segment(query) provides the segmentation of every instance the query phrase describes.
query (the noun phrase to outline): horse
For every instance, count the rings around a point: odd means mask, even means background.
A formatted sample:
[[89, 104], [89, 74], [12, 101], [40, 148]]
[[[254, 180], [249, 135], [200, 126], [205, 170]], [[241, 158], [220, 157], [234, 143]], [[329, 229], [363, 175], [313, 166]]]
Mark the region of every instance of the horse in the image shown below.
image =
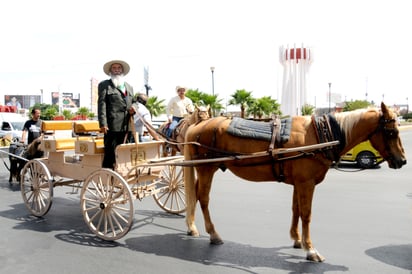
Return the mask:
[[42, 137], [38, 137], [31, 143], [27, 146], [19, 143], [11, 143], [9, 147], [9, 157], [10, 167], [8, 168], [9, 172], [9, 183], [12, 183], [14, 178], [16, 182], [20, 182], [21, 171], [28, 160], [43, 157], [43, 152], [41, 148], [41, 143]]
[[[185, 142], [193, 144], [184, 146], [184, 158], [186, 163], [194, 163], [185, 167], [184, 173], [186, 200], [186, 222], [188, 235], [199, 236], [195, 221], [196, 204], [199, 200], [202, 211], [206, 231], [210, 236], [210, 244], [222, 244], [223, 240], [216, 230], [209, 211], [209, 195], [214, 174], [219, 168], [223, 170], [229, 169], [235, 175], [246, 180], [255, 182], [272, 181], [282, 182], [293, 186], [292, 209], [292, 221], [289, 233], [295, 248], [303, 248], [306, 252], [306, 259], [311, 261], [322, 262], [325, 258], [315, 249], [310, 236], [310, 226], [312, 210], [312, 202], [315, 186], [323, 181], [327, 172], [331, 166], [339, 161], [340, 157], [357, 144], [368, 139], [387, 162], [390, 168], [398, 169], [407, 163], [399, 134], [396, 114], [382, 102], [380, 110], [376, 108], [325, 115], [323, 122], [313, 116], [295, 116], [291, 118], [290, 134], [285, 142], [273, 146], [273, 142], [255, 138], [248, 138], [235, 136], [227, 131], [232, 120], [222, 117], [212, 118], [191, 126], [187, 129]], [[298, 226], [300, 220], [302, 224], [302, 235], [301, 237]]]
[[172, 122], [166, 122], [159, 127], [156, 131], [157, 133], [167, 139], [165, 146], [163, 150], [165, 156], [167, 156], [169, 150], [170, 155], [173, 156], [180, 152], [183, 153], [183, 144], [185, 136], [187, 130], [190, 125], [198, 123], [200, 121], [206, 120], [211, 117], [211, 113], [210, 106], [199, 106], [195, 105], [194, 111], [190, 114], [180, 120], [175, 129], [173, 130], [171, 138], [167, 138], [166, 135], [167, 130], [171, 123]]

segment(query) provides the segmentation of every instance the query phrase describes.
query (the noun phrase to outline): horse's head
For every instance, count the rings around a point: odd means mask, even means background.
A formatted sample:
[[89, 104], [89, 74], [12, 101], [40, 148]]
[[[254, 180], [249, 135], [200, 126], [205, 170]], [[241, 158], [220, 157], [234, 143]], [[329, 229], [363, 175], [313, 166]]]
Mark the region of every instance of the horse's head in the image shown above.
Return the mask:
[[211, 116], [210, 110], [210, 106], [199, 106], [195, 105], [195, 109], [193, 113], [189, 118], [189, 124], [196, 124], [200, 122], [201, 121], [209, 119]]
[[404, 150], [399, 134], [398, 124], [396, 114], [392, 111], [382, 102], [381, 105], [381, 116], [380, 116], [378, 128], [371, 134], [369, 138], [372, 144], [379, 152], [383, 158], [387, 161], [390, 168], [398, 169], [407, 163], [406, 158]]
[[25, 154], [25, 158], [30, 159], [43, 157], [44, 152], [43, 151], [41, 145], [43, 137], [44, 136], [41, 136], [32, 141], [32, 143], [27, 146]]

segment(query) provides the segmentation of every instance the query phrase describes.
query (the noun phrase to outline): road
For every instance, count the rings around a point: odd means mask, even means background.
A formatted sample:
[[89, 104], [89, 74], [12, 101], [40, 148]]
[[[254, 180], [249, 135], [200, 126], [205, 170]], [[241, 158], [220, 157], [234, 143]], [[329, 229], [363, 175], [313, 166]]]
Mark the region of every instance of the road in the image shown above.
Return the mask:
[[[279, 183], [253, 183], [242, 180], [227, 172], [218, 172], [215, 178], [211, 196], [211, 211], [215, 225], [225, 243], [219, 246], [211, 246], [203, 226], [203, 221], [198, 209], [197, 224], [201, 234], [200, 238], [187, 237], [184, 217], [165, 214], [150, 197], [135, 202], [135, 222], [131, 231], [123, 238], [115, 242], [103, 242], [90, 233], [84, 223], [79, 204], [79, 194], [72, 194], [70, 187], [56, 187], [52, 208], [44, 218], [36, 218], [29, 215], [23, 203], [18, 185], [9, 186], [3, 165], [0, 169], [0, 234], [0, 273], [155, 273], [382, 273], [412, 273], [412, 167], [410, 163], [399, 170], [390, 170], [384, 162], [378, 169], [358, 171], [351, 166], [344, 167], [344, 171], [331, 169], [328, 173], [324, 182], [317, 187], [314, 199], [311, 232], [314, 245], [327, 260], [322, 263], [306, 262], [304, 251], [293, 248], [288, 234], [291, 217], [292, 187]], [[412, 159], [412, 130], [403, 130], [401, 134], [408, 159]]]

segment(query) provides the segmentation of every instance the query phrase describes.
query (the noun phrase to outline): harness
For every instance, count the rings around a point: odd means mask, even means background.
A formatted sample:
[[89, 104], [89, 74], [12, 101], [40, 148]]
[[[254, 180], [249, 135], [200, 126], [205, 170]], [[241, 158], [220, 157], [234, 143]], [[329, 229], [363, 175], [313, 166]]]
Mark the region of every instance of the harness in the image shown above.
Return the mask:
[[[216, 148], [217, 131], [220, 124], [229, 118], [221, 119], [214, 128], [212, 137], [209, 145], [200, 144], [199, 142], [203, 129], [196, 137], [196, 142], [190, 143], [197, 146], [194, 161], [200, 161], [196, 159], [211, 159], [204, 162], [209, 164], [213, 162], [213, 158], [217, 158], [218, 167], [224, 171], [226, 167], [224, 163], [225, 160], [237, 160], [255, 158], [261, 158], [261, 161], [256, 161], [252, 164], [246, 164], [243, 166], [253, 166], [265, 164], [271, 164], [274, 177], [279, 182], [284, 182], [285, 178], [284, 171], [284, 161], [307, 157], [313, 157], [319, 153], [323, 153], [328, 160], [334, 161], [339, 159], [339, 149], [345, 145], [344, 135], [341, 131], [339, 126], [334, 118], [325, 116], [317, 118], [312, 116], [312, 125], [314, 126], [318, 141], [320, 144], [298, 148], [282, 149], [282, 144], [280, 135], [281, 129], [281, 120], [277, 117], [272, 121], [273, 129], [269, 145], [268, 150], [251, 154], [232, 152]], [[201, 155], [198, 148], [205, 148], [207, 151]], [[213, 119], [209, 119], [202, 127], [206, 127]], [[298, 154], [284, 156], [293, 152]], [[241, 166], [241, 163], [237, 163], [237, 166]], [[339, 148], [335, 148], [338, 143]], [[320, 160], [324, 161], [324, 157]], [[329, 165], [329, 163], [324, 163]]]

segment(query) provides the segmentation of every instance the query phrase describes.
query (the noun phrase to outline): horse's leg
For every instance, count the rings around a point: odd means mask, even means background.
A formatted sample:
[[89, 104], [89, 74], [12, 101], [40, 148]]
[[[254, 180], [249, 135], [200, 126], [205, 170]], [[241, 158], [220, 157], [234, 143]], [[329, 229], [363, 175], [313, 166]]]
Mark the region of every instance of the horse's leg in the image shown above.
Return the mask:
[[292, 205], [292, 221], [290, 231], [290, 237], [294, 240], [294, 244], [293, 247], [296, 248], [302, 248], [302, 244], [298, 226], [299, 224], [299, 219], [300, 215], [299, 210], [299, 206], [298, 195], [295, 187], [294, 186]]
[[211, 244], [224, 244], [220, 236], [215, 229], [214, 225], [211, 219], [210, 214], [208, 207], [210, 198], [209, 196], [211, 188], [213, 177], [216, 171], [215, 167], [211, 171], [211, 167], [204, 168], [199, 168], [197, 173], [198, 177], [197, 197], [198, 197], [202, 211], [204, 219], [205, 224], [205, 228], [207, 232], [210, 236], [210, 240]]
[[307, 252], [307, 260], [321, 262], [326, 259], [313, 247], [312, 242], [310, 236], [310, 227], [311, 215], [312, 201], [315, 188], [315, 183], [312, 181], [307, 181], [305, 182], [299, 183], [294, 186], [297, 192], [298, 198], [298, 205], [301, 219], [302, 223], [302, 243], [303, 247]]
[[186, 222], [188, 229], [186, 234], [193, 236], [199, 236], [198, 230], [195, 224], [195, 213], [197, 201], [196, 189], [198, 183], [195, 177], [194, 172], [194, 167], [184, 167], [184, 178], [185, 188], [186, 210]]

